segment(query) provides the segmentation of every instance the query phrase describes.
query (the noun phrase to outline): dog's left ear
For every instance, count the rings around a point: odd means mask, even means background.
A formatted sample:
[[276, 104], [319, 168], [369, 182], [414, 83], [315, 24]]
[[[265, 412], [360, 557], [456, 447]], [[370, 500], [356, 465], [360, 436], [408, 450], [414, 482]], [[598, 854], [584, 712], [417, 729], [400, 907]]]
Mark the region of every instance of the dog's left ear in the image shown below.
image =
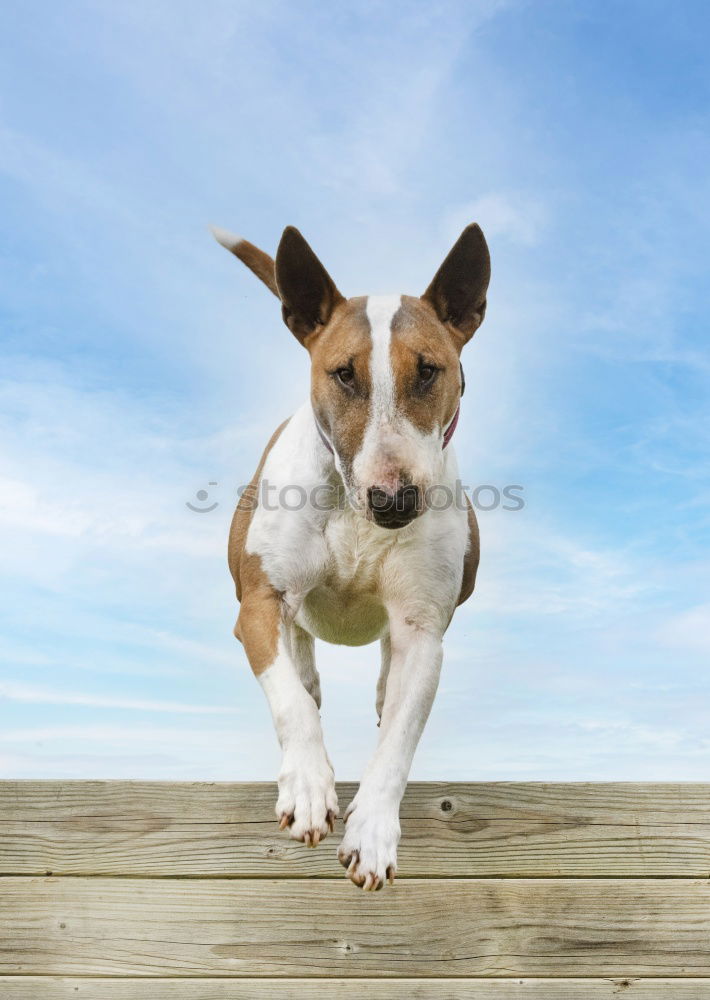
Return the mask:
[[276, 282], [281, 300], [284, 322], [303, 345], [308, 336], [327, 324], [337, 304], [344, 299], [324, 267], [301, 233], [294, 227], [289, 226], [284, 231], [275, 257], [275, 268]]
[[463, 338], [464, 343], [470, 339], [483, 320], [486, 308], [486, 295], [490, 277], [490, 255], [484, 235], [479, 225], [474, 223], [466, 227], [443, 262], [422, 298], [433, 306], [440, 321], [453, 327]]

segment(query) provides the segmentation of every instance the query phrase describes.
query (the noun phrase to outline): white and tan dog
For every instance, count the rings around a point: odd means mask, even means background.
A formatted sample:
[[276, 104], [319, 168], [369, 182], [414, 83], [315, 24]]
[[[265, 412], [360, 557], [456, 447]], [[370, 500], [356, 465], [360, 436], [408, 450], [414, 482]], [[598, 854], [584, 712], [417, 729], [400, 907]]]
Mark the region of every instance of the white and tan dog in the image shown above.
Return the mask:
[[245, 263], [281, 301], [284, 321], [311, 356], [311, 398], [275, 432], [233, 518], [229, 543], [229, 563], [241, 607], [235, 629], [268, 700], [283, 754], [276, 811], [280, 827], [311, 847], [331, 832], [338, 809], [333, 770], [324, 745], [319, 713], [320, 691], [314, 656], [314, 636], [335, 644], [360, 645], [380, 640], [382, 667], [377, 687], [378, 745], [345, 816], [347, 828], [337, 855], [353, 882], [369, 891], [394, 879], [400, 830], [399, 810], [413, 756], [434, 699], [442, 661], [442, 638], [456, 609], [473, 591], [479, 554], [478, 527], [471, 505], [445, 501], [457, 494], [458, 467], [449, 440], [455, 427], [464, 382], [458, 355], [484, 318], [490, 270], [489, 252], [480, 227], [467, 226], [422, 296], [344, 298], [302, 235], [290, 226], [284, 232], [274, 260], [247, 241], [215, 229], [216, 239]]

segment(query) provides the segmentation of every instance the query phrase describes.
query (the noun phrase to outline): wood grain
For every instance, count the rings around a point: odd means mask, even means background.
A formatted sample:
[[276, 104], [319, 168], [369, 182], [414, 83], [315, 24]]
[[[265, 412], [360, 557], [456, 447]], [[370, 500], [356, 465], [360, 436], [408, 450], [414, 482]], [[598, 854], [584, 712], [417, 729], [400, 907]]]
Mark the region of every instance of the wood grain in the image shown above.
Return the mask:
[[91, 979], [40, 977], [0, 978], [0, 996], [5, 1000], [266, 1000], [277, 996], [281, 1000], [307, 1000], [312, 997], [333, 1000], [440, 1000], [620, 1000], [707, 1000], [710, 996], [710, 979], [638, 979], [625, 977], [613, 979], [548, 979], [468, 980], [452, 979], [430, 980], [403, 979], [317, 980], [290, 979], [268, 980], [211, 979], [193, 980], [159, 979]]
[[[617, 876], [709, 877], [710, 873], [710, 784], [572, 783], [416, 783], [409, 786], [401, 809], [403, 836], [399, 857], [400, 877], [510, 877], [533, 878]], [[165, 877], [341, 877], [334, 853], [343, 825], [318, 849], [310, 852], [277, 831], [274, 818], [275, 784], [119, 782], [0, 782], [0, 873], [24, 875], [54, 874]], [[337, 786], [342, 809], [351, 800], [357, 786], [345, 783]]]
[[706, 880], [601, 879], [409, 880], [379, 894], [363, 894], [344, 881], [107, 879], [103, 878], [32, 879], [17, 877], [0, 880], [0, 974], [140, 976], [452, 977], [617, 977], [710, 976], [710, 885]]

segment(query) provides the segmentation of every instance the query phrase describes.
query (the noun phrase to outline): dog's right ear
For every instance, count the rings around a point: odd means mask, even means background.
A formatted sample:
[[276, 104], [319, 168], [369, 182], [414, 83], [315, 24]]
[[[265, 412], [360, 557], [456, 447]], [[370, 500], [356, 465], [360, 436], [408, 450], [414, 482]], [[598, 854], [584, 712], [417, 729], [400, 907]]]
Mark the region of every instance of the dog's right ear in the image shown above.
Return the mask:
[[270, 290], [275, 296], [279, 297], [279, 293], [276, 285], [274, 260], [266, 253], [248, 241], [219, 227], [211, 226], [211, 230], [216, 240], [245, 264]]
[[276, 285], [282, 302], [282, 315], [286, 324], [303, 345], [308, 336], [327, 324], [335, 307], [343, 298], [329, 275], [305, 239], [296, 228], [289, 226], [284, 230], [275, 258]]

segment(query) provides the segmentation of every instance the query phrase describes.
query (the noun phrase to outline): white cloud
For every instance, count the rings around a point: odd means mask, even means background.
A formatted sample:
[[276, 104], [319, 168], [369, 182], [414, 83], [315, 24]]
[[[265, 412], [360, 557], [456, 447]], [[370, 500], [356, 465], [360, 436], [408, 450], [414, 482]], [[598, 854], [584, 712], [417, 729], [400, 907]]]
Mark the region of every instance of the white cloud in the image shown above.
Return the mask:
[[489, 239], [494, 241], [500, 238], [522, 246], [530, 247], [536, 245], [543, 235], [547, 219], [547, 211], [539, 197], [515, 192], [492, 192], [464, 204], [455, 206], [449, 209], [444, 219], [443, 228], [447, 239], [451, 241], [471, 222], [478, 222]]
[[187, 725], [164, 725], [160, 719], [144, 725], [49, 725], [0, 729], [0, 774], [15, 778], [58, 778], [200, 780], [273, 780], [278, 770], [278, 747], [266, 724], [256, 729], [248, 726], [198, 728]]
[[216, 744], [233, 743], [238, 740], [238, 733], [232, 728], [221, 729], [214, 727], [203, 729], [188, 726], [142, 725], [108, 725], [95, 723], [87, 725], [54, 725], [8, 728], [0, 732], [0, 742], [17, 744], [18, 747], [38, 743], [62, 743], [66, 745], [75, 742], [101, 742], [105, 745], [131, 743], [142, 749], [148, 746], [165, 749], [177, 745], [208, 748]]
[[699, 652], [710, 657], [710, 603], [706, 603], [691, 608], [678, 614], [673, 615], [657, 628], [655, 635], [658, 641], [671, 648], [680, 652], [687, 651]]
[[70, 705], [164, 713], [225, 714], [234, 714], [234, 707], [217, 706], [194, 704], [183, 704], [175, 701], [130, 698], [114, 695], [103, 695], [55, 689], [0, 680], [0, 698], [21, 702], [35, 704]]

